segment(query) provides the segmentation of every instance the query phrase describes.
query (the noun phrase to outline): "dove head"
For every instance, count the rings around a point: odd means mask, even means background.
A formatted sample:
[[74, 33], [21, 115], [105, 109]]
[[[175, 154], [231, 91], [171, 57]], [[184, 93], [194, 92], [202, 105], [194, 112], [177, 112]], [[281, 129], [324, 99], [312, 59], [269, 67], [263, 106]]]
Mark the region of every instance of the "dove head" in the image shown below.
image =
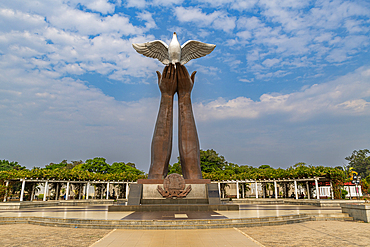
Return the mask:
[[175, 31], [173, 34], [173, 36], [172, 40], [177, 40], [177, 35]]

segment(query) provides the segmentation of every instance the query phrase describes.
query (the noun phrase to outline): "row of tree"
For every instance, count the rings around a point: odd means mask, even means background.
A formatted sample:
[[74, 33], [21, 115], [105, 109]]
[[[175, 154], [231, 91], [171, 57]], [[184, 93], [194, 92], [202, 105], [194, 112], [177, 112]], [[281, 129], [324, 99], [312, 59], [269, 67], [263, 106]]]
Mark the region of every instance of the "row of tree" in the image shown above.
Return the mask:
[[[258, 168], [246, 165], [239, 166], [239, 165], [227, 162], [223, 156], [218, 154], [214, 149], [200, 150], [201, 167], [204, 178], [216, 181], [229, 180], [262, 179], [306, 178], [311, 177], [325, 177], [331, 179], [336, 190], [340, 188], [344, 183], [349, 181], [349, 168], [351, 167], [359, 173], [363, 178], [362, 182], [363, 190], [366, 192], [369, 187], [370, 181], [370, 163], [369, 150], [366, 149], [353, 152], [351, 156], [346, 157], [350, 165], [343, 167], [334, 167], [314, 166], [303, 163], [299, 163], [286, 169], [279, 168], [275, 169], [267, 165], [263, 165]], [[16, 162], [11, 162], [4, 160], [0, 161], [0, 183], [7, 179], [24, 178], [40, 178], [69, 180], [114, 180], [135, 181], [141, 178], [146, 178], [147, 174], [136, 168], [134, 163], [115, 162], [111, 165], [106, 163], [106, 159], [99, 157], [84, 161], [73, 161], [69, 163], [65, 160], [57, 164], [51, 163], [43, 168], [35, 167], [29, 170]], [[179, 157], [178, 162], [169, 166], [169, 173], [177, 173], [181, 174], [181, 165]]]

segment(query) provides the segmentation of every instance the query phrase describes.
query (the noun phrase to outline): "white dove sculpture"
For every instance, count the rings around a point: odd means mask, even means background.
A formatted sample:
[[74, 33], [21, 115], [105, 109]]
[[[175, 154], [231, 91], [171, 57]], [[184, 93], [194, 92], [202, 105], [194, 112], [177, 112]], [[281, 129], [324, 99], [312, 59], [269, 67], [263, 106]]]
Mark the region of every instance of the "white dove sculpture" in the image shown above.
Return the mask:
[[144, 43], [136, 43], [132, 44], [134, 49], [139, 53], [145, 56], [157, 59], [164, 64], [167, 65], [171, 63], [174, 64], [179, 62], [183, 65], [190, 61], [192, 59], [200, 58], [209, 54], [213, 51], [216, 45], [203, 43], [198, 41], [190, 40], [186, 42], [181, 46], [177, 38], [176, 32], [174, 32], [172, 40], [168, 46], [164, 41], [158, 40], [153, 41]]

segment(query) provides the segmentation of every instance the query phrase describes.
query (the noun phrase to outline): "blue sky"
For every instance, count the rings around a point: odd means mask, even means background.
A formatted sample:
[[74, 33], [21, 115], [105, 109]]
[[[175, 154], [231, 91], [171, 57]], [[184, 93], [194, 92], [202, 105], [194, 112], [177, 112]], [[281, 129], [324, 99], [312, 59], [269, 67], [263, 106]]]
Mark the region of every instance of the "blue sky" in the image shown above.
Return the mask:
[[[192, 39], [215, 44], [216, 48], [210, 55], [190, 62], [186, 65], [189, 71], [198, 71], [192, 97], [194, 111], [202, 149], [214, 149], [231, 162], [256, 166], [263, 164], [286, 168], [300, 161], [315, 165], [340, 166], [346, 164], [344, 158], [354, 150], [369, 148], [370, 144], [370, 3], [366, 1], [248, 0], [206, 0], [192, 1], [170, 0], [136, 1], [78, 0], [65, 1], [59, 0], [13, 0], [0, 2], [0, 159], [14, 160], [28, 167], [43, 166], [51, 162], [82, 160], [95, 157], [105, 157], [109, 164], [116, 161], [133, 162], [142, 170], [148, 171], [150, 156], [150, 146], [160, 98], [155, 71], [162, 71], [164, 66], [159, 62], [136, 53], [131, 44], [159, 39], [169, 43], [173, 32], [177, 32], [180, 44]], [[174, 141], [171, 163], [175, 163], [177, 155], [177, 100], [175, 104]]]

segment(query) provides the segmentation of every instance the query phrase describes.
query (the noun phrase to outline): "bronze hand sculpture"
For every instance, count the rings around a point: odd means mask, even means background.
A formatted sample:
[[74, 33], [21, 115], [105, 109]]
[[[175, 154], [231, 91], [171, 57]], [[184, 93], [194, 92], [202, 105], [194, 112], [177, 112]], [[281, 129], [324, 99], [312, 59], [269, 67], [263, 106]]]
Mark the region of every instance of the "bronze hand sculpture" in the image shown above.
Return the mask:
[[200, 165], [200, 148], [198, 136], [192, 109], [191, 98], [191, 93], [194, 83], [196, 71], [194, 71], [190, 77], [188, 72], [184, 65], [176, 64], [177, 76], [178, 109], [179, 116], [178, 121], [178, 135], [179, 137], [178, 142], [180, 158], [182, 170], [183, 175], [185, 179], [202, 179], [202, 175]]
[[148, 178], [151, 179], [162, 179], [167, 175], [168, 171], [168, 166], [171, 154], [172, 149], [173, 119], [173, 98], [175, 93], [177, 89], [177, 81], [175, 68], [172, 63], [164, 68], [162, 76], [159, 71], [156, 71], [158, 78], [158, 83], [161, 93], [161, 98], [159, 111], [155, 128], [152, 141], [151, 150], [151, 161]]
[[191, 92], [193, 87], [196, 71], [190, 77], [186, 67], [176, 62], [176, 69], [173, 64], [165, 66], [162, 75], [157, 70], [159, 88], [161, 92], [161, 99], [159, 111], [152, 141], [151, 154], [151, 162], [148, 179], [162, 179], [167, 175], [172, 146], [173, 112], [173, 97], [176, 91], [178, 93], [179, 113], [179, 125], [178, 129], [179, 135], [179, 152], [183, 175], [184, 179], [202, 179], [202, 175], [200, 167], [200, 147], [194, 118], [192, 110], [191, 99]]

